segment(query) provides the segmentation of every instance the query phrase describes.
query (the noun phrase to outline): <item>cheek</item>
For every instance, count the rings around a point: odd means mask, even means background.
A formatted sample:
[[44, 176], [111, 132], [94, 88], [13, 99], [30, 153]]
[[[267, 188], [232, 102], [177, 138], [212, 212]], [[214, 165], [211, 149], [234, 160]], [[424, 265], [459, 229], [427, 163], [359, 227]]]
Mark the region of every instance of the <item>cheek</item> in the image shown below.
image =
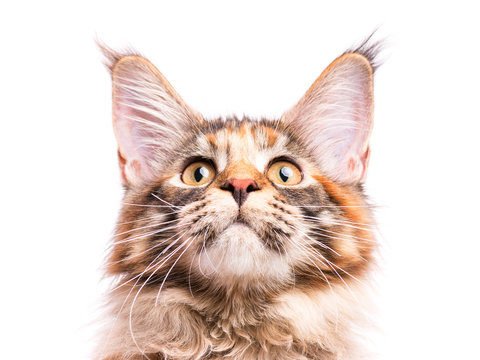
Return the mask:
[[240, 210], [243, 217], [252, 223], [260, 223], [265, 221], [269, 218], [273, 219], [274, 212], [272, 206], [274, 191], [273, 189], [263, 189], [260, 191], [253, 192], [248, 195], [247, 199], [243, 205]]
[[275, 256], [282, 256], [285, 262], [292, 266], [309, 262], [308, 257], [306, 260], [306, 242], [305, 235], [309, 230], [308, 226], [301, 219], [301, 213], [297, 207], [288, 204], [286, 200], [273, 186], [271, 189], [251, 194], [251, 199], [245, 203], [245, 208], [242, 215], [257, 232], [265, 235], [271, 237], [276, 244], [271, 245], [274, 250]]

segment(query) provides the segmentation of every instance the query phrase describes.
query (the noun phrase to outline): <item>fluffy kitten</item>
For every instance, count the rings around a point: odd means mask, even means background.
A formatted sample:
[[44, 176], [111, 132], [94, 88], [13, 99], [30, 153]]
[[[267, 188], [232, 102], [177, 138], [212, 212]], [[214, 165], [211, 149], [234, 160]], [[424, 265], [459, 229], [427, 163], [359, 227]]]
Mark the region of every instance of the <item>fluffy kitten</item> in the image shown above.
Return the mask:
[[369, 155], [368, 142], [373, 120], [373, 58], [376, 48], [364, 44], [358, 49], [346, 52], [327, 67], [297, 104], [276, 121], [229, 118], [208, 121], [186, 104], [158, 70], [146, 59], [134, 54], [122, 55], [106, 50], [113, 81], [113, 125], [118, 144], [119, 163], [125, 187], [125, 196], [107, 266], [108, 274], [119, 280], [108, 296], [109, 313], [95, 359], [235, 359], [240, 360], [359, 359], [360, 350], [355, 345], [355, 331], [361, 319], [365, 280], [372, 265], [375, 243], [370, 228], [372, 218], [361, 185], [365, 177]]

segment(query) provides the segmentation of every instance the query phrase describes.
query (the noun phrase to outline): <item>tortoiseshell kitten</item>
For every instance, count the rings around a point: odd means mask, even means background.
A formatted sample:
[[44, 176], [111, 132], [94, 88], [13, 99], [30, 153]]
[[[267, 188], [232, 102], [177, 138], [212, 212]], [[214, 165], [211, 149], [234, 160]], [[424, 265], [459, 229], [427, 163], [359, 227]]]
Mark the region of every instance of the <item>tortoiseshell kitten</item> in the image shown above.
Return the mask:
[[369, 156], [369, 141], [373, 120], [373, 56], [377, 47], [364, 45], [358, 49], [346, 52], [329, 65], [295, 106], [275, 120], [241, 118], [206, 120], [187, 105], [157, 69], [146, 59], [134, 54], [121, 55], [105, 49], [113, 81], [113, 125], [118, 144], [119, 163], [125, 188], [125, 195], [107, 267], [108, 274], [118, 279], [118, 284], [108, 293], [109, 315], [94, 358], [103, 360], [136, 359], [231, 359], [242, 360], [359, 359], [361, 352], [354, 339], [362, 317], [362, 298], [366, 291], [365, 280], [372, 266], [375, 241], [370, 230], [372, 219], [362, 188]]

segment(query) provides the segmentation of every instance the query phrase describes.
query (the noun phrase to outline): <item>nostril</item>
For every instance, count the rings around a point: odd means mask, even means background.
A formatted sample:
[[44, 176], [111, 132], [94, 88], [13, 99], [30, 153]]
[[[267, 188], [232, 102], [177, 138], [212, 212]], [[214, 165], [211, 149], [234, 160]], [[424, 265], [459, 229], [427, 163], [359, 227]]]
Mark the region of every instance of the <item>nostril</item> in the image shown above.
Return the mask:
[[228, 181], [221, 186], [219, 187], [223, 190], [228, 191], [232, 193], [235, 191], [235, 188], [231, 182]]
[[252, 179], [243, 179], [231, 178], [226, 181], [220, 188], [220, 189], [231, 192], [233, 197], [240, 207], [244, 203], [249, 193], [255, 191], [260, 190], [258, 184]]
[[249, 193], [249, 192], [258, 191], [259, 189], [259, 188], [256, 182], [254, 180], [253, 183], [252, 183], [246, 188], [246, 192]]
[[232, 179], [228, 179], [220, 188], [227, 191], [234, 192], [234, 191], [251, 192], [255, 191], [260, 190], [260, 189], [257, 183], [252, 179], [238, 179], [234, 178]]

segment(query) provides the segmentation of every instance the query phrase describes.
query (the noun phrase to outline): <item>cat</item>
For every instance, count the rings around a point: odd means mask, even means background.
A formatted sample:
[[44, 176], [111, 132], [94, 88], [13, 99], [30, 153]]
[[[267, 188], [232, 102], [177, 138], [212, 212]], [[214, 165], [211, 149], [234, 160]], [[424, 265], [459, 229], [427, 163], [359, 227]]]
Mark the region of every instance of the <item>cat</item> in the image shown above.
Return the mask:
[[228, 117], [208, 121], [187, 105], [165, 78], [147, 59], [134, 53], [121, 54], [104, 48], [113, 83], [113, 126], [118, 145], [118, 157], [125, 194], [106, 268], [106, 273], [117, 281], [107, 295], [108, 313], [94, 358], [102, 360], [139, 359], [232, 359], [239, 360], [360, 359], [361, 347], [355, 339], [364, 318], [363, 300], [369, 293], [368, 278], [375, 261], [376, 242], [371, 230], [373, 222], [371, 208], [363, 190], [369, 157], [369, 138], [373, 123], [373, 76], [378, 45], [366, 41], [360, 47], [343, 53], [324, 70], [296, 105], [275, 120]]

